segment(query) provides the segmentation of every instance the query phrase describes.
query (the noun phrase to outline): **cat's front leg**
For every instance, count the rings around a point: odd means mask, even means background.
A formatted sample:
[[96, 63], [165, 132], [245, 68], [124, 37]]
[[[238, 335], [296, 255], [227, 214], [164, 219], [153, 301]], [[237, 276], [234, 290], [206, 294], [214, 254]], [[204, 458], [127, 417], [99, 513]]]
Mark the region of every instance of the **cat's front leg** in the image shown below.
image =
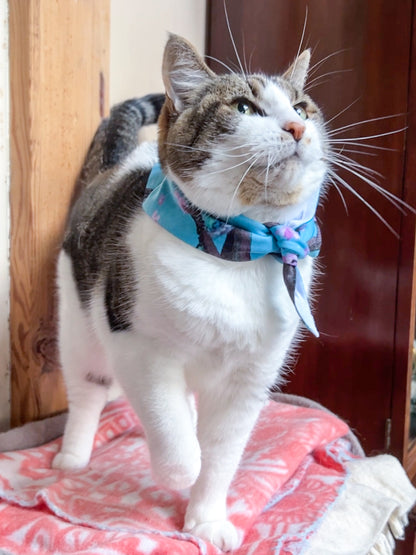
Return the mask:
[[199, 474], [201, 464], [199, 443], [196, 434], [194, 401], [190, 395], [185, 381], [183, 366], [174, 353], [167, 351], [158, 343], [149, 339], [144, 340], [135, 338], [135, 345], [139, 344], [139, 357], [134, 353], [131, 362], [128, 357], [128, 348], [124, 349], [124, 357], [120, 357], [119, 376], [125, 392], [143, 424], [150, 453], [152, 472], [156, 482], [167, 488], [178, 490], [188, 488], [194, 484]]
[[213, 392], [201, 394], [199, 400], [199, 413], [198, 432], [202, 453], [202, 465], [200, 474], [196, 483], [192, 488], [190, 500], [185, 518], [184, 530], [213, 543], [225, 552], [236, 548], [243, 542], [233, 524], [227, 519], [226, 502], [228, 489], [240, 461], [244, 448], [264, 402], [263, 395], [255, 395], [242, 391], [226, 391], [221, 397]]

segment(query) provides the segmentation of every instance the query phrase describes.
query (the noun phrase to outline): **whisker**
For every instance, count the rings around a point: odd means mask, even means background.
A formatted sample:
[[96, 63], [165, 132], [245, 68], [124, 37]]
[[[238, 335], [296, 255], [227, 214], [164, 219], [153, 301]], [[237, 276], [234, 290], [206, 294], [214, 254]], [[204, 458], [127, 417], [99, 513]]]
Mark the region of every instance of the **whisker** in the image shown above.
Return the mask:
[[[320, 44], [320, 40], [318, 39], [316, 43], [312, 49], [311, 54], [311, 59], [314, 59], [316, 51]], [[319, 62], [319, 61], [312, 65], [311, 65], [308, 71], [308, 74], [310, 74], [310, 71], [314, 69], [315, 67]]]
[[267, 204], [268, 200], [268, 181], [269, 177], [270, 161], [270, 151], [268, 154], [267, 161], [267, 165], [265, 175], [265, 201]]
[[304, 91], [307, 92], [308, 92], [313, 89], [324, 84], [329, 83], [330, 83], [330, 79], [325, 79], [325, 80], [318, 82], [314, 83], [313, 85], [304, 87]]
[[258, 160], [258, 154], [252, 154], [251, 156], [239, 163], [234, 165], [234, 166], [227, 167], [222, 169], [209, 172], [208, 171], [208, 175], [214, 175], [220, 173], [226, 172], [241, 166], [249, 162], [254, 158], [255, 159], [253, 163]]
[[249, 153], [231, 154], [227, 153], [232, 151], [247, 147], [252, 148], [253, 144], [249, 143], [244, 144], [233, 147], [227, 147], [222, 149], [204, 148], [187, 145], [185, 145], [174, 143], [165, 143], [166, 145], [173, 146], [179, 149], [193, 151], [198, 152], [220, 154], [230, 158], [236, 158], [245, 156]]
[[351, 186], [342, 178], [333, 171], [334, 170], [329, 169], [328, 171], [332, 177], [336, 180], [354, 195], [372, 212], [377, 216], [377, 217], [389, 230], [397, 239], [400, 239], [400, 236], [381, 214], [367, 201]]
[[[337, 154], [343, 152], [345, 152], [353, 154], [357, 154], [365, 156], [370, 156], [375, 157], [379, 156], [376, 154], [378, 153], [366, 152], [356, 149], [343, 148], [339, 150], [332, 150]], [[394, 150], [392, 149], [387, 149], [390, 150]]]
[[246, 76], [241, 61], [234, 39], [231, 29], [230, 23], [229, 20], [228, 12], [226, 4], [226, 0], [223, 1], [224, 10], [226, 21], [228, 31], [232, 44], [238, 63], [241, 70], [242, 75]]
[[308, 18], [308, 7], [306, 4], [305, 9], [305, 16], [303, 26], [303, 28], [300, 41], [296, 56], [295, 61], [293, 65], [292, 70], [290, 77], [290, 79], [292, 79], [294, 72], [296, 68], [296, 64], [301, 51], [302, 46], [305, 34], [306, 26]]
[[[226, 147], [225, 150], [230, 151], [238, 150], [239, 149], [244, 147], [248, 147], [253, 148], [251, 147], [256, 146], [252, 144], [254, 143], [242, 143], [244, 144], [239, 144], [235, 146], [231, 147]], [[221, 151], [222, 153], [222, 148]]]
[[351, 143], [351, 141], [359, 141], [382, 137], [400, 133], [406, 130], [407, 130], [407, 126], [405, 127], [391, 131], [378, 134], [371, 135], [362, 137], [344, 138], [335, 138], [337, 139], [330, 138], [329, 140], [331, 144], [334, 143]]
[[327, 126], [345, 112], [350, 109], [353, 105], [359, 101], [361, 97], [359, 97], [356, 99], [346, 107], [339, 112], [334, 116], [332, 118], [325, 122], [326, 127]]
[[248, 167], [243, 174], [240, 180], [235, 189], [233, 194], [229, 205], [227, 211], [228, 214], [226, 218], [226, 222], [227, 224], [230, 217], [231, 217], [231, 213], [232, 205], [234, 201], [238, 191], [244, 179], [247, 175], [250, 170], [257, 161], [259, 156], [255, 155], [253, 161]]
[[243, 57], [245, 72], [246, 75], [250, 73], [247, 63], [246, 52], [245, 38], [243, 34], [242, 39]]
[[255, 51], [255, 47], [254, 47], [250, 54], [249, 60], [248, 63], [248, 67], [249, 73], [252, 73], [252, 59]]
[[346, 125], [336, 129], [330, 131], [328, 134], [330, 136], [336, 135], [343, 131], [347, 129], [353, 128], [367, 123], [376, 122], [393, 118], [406, 116], [408, 114], [402, 113], [398, 113], [400, 114], [395, 114], [391, 115], [368, 119], [353, 123]]
[[333, 163], [354, 175], [363, 181], [371, 186], [375, 190], [389, 201], [393, 205], [400, 211], [405, 214], [405, 208], [416, 215], [416, 209], [411, 206], [401, 199], [389, 191], [385, 189], [367, 177], [366, 177], [350, 167], [340, 162], [333, 162]]
[[379, 185], [364, 175], [359, 173], [357, 170], [355, 171], [349, 166], [341, 162], [332, 160], [332, 163], [345, 170], [356, 176], [360, 179], [368, 184], [383, 196], [389, 200], [394, 206], [404, 213], [404, 211], [399, 205], [397, 201], [401, 201], [402, 204], [404, 202], [392, 193], [384, 189]]
[[341, 70], [336, 70], [329, 72], [323, 74], [316, 77], [310, 81], [308, 81], [308, 86], [305, 90], [312, 87], [314, 83], [326, 77], [337, 74], [348, 72], [352, 72], [354, 70], [352, 69], [343, 69]]
[[329, 178], [330, 183], [334, 186], [337, 192], [340, 197], [347, 215], [349, 215], [348, 207], [343, 194], [340, 188], [337, 183], [336, 183], [332, 177]]
[[349, 51], [351, 49], [342, 49], [328, 55], [319, 61], [317, 62], [312, 66], [311, 67], [308, 74], [312, 75], [317, 72], [318, 68], [329, 59], [341, 53]]
[[339, 153], [333, 155], [332, 159], [329, 159], [333, 161], [338, 160], [342, 162], [342, 163], [349, 164], [357, 169], [361, 170], [365, 174], [376, 176], [380, 178], [384, 178], [384, 176], [379, 172], [365, 166], [354, 160], [349, 157]]
[[221, 60], [213, 56], [209, 55], [205, 55], [205, 58], [208, 59], [212, 60], [223, 66], [225, 68], [232, 74], [236, 74], [236, 72], [228, 65]]
[[[358, 146], [364, 148], [378, 150], [396, 152], [399, 150], [397, 149], [391, 148], [374, 145], [370, 145], [365, 143], [356, 142], [352, 142], [348, 141], [348, 146]], [[339, 143], [345, 145], [344, 141], [341, 139], [329, 139], [328, 142], [331, 146], [334, 143]], [[361, 152], [362, 155], [365, 152]]]

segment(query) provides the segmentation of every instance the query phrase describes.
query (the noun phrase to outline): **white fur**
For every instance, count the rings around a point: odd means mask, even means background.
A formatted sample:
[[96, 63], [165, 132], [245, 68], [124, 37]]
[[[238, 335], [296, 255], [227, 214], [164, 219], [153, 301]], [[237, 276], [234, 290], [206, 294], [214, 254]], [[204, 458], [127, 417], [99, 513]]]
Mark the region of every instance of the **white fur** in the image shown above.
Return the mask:
[[301, 124], [305, 123], [296, 112], [293, 108], [288, 97], [282, 89], [273, 82], [271, 80], [264, 89], [262, 96], [262, 104], [268, 116], [273, 118], [280, 127], [280, 128], [284, 129], [288, 122], [296, 122]]
[[129, 172], [134, 171], [139, 169], [143, 171], [150, 170], [158, 160], [157, 144], [152, 141], [146, 141], [138, 145], [126, 159], [122, 161], [117, 171], [113, 175], [111, 180], [115, 182], [122, 178], [123, 175]]
[[[181, 489], [192, 486], [184, 529], [213, 542], [224, 550], [236, 549], [241, 540], [226, 514], [227, 491], [257, 417], [267, 397], [267, 389], [280, 378], [280, 369], [296, 334], [298, 318], [283, 281], [282, 265], [269, 255], [253, 262], [228, 262], [205, 254], [179, 241], [141, 212], [131, 224], [128, 243], [138, 283], [132, 330], [112, 334], [107, 321], [103, 293], [97, 284], [88, 310], [81, 307], [73, 277], [70, 258], [62, 251], [57, 272], [60, 295], [60, 352], [67, 386], [70, 412], [61, 452], [52, 463], [58, 468], [80, 468], [88, 463], [100, 412], [120, 383], [145, 426], [154, 477], [165, 487]], [[208, 167], [195, 172], [199, 184], [179, 183], [192, 202], [211, 212], [228, 215], [244, 212], [263, 221], [286, 221], [296, 216], [303, 205], [320, 188], [325, 172], [318, 132], [313, 122], [308, 120], [303, 138], [297, 144], [281, 127], [298, 117], [282, 91], [272, 83], [267, 89], [264, 101], [274, 117], [243, 117], [235, 135], [215, 150]], [[299, 158], [285, 183], [289, 187], [293, 181], [302, 185], [302, 194], [297, 205], [276, 209], [266, 205], [255, 208], [242, 205], [235, 193], [236, 176], [242, 176], [242, 167], [228, 168], [255, 155], [267, 165], [275, 155], [282, 156], [282, 151]], [[154, 151], [147, 148], [132, 155], [123, 165], [117, 176], [153, 161]], [[298, 261], [305, 285], [309, 288], [312, 272], [312, 259]], [[84, 379], [93, 370], [113, 385], [110, 389]], [[198, 400], [198, 420], [195, 428], [195, 408], [191, 392], [196, 393]], [[268, 177], [270, 184], [277, 176], [271, 166]]]

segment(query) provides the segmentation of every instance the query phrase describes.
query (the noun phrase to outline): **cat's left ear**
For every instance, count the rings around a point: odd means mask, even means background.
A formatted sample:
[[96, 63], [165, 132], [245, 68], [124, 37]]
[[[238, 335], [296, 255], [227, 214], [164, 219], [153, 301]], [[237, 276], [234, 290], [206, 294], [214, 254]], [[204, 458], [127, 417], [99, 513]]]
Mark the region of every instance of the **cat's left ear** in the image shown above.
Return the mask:
[[286, 79], [298, 90], [303, 90], [306, 81], [307, 75], [309, 69], [311, 54], [309, 48], [300, 54], [293, 63], [286, 71], [283, 76]]
[[162, 75], [167, 95], [173, 103], [177, 112], [181, 112], [187, 105], [192, 97], [194, 89], [202, 83], [210, 79], [215, 75], [208, 67], [191, 44], [180, 36], [171, 34], [166, 45], [163, 58]]

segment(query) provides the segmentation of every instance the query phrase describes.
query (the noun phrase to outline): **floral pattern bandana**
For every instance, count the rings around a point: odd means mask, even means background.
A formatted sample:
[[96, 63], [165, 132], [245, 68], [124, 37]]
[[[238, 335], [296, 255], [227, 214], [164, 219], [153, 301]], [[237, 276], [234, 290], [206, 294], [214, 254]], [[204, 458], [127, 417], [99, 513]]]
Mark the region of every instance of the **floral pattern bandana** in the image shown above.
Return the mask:
[[301, 216], [297, 221], [283, 224], [273, 223], [261, 223], [242, 215], [223, 220], [199, 209], [190, 202], [177, 185], [164, 174], [160, 164], [156, 164], [151, 171], [146, 188], [146, 198], [143, 204], [144, 211], [156, 222], [172, 234], [186, 243], [209, 254], [229, 261], [244, 262], [251, 261], [270, 254], [283, 265], [283, 275], [285, 284], [291, 299], [300, 317], [308, 329], [317, 337], [319, 336], [309, 305], [303, 281], [297, 264], [298, 260], [307, 256], [316, 257], [319, 253], [321, 242], [320, 230], [315, 218], [316, 202], [314, 203], [313, 216], [304, 221]]

